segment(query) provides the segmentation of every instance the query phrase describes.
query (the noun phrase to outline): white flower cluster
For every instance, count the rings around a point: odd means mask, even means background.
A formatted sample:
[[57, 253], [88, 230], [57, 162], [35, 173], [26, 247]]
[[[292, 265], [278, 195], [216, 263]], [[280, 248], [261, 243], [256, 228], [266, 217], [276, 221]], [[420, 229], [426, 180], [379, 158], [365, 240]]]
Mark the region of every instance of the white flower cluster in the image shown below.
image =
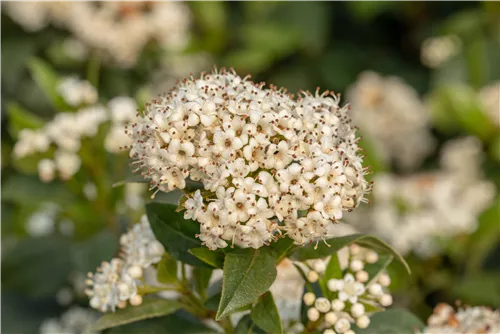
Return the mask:
[[178, 50], [184, 48], [188, 41], [189, 36], [190, 14], [187, 6], [181, 2], [155, 1], [149, 2], [134, 1], [98, 2], [68, 2], [64, 3], [40, 1], [36, 2], [7, 2], [3, 4], [8, 15], [28, 31], [37, 31], [52, 23], [71, 32], [76, 39], [95, 49], [102, 51], [115, 62], [122, 66], [128, 67], [133, 66], [145, 46], [152, 41], [156, 41], [162, 48]]
[[80, 151], [83, 139], [96, 136], [101, 125], [110, 120], [111, 124], [111, 129], [105, 140], [105, 148], [111, 152], [118, 153], [121, 147], [130, 144], [130, 138], [123, 133], [126, 121], [127, 122], [135, 117], [137, 106], [133, 99], [126, 97], [117, 97], [109, 101], [108, 108], [97, 104], [97, 93], [95, 89], [89, 82], [71, 77], [63, 79], [57, 89], [64, 101], [74, 107], [79, 107], [76, 112], [60, 112], [49, 122], [39, 129], [23, 129], [19, 134], [19, 138], [14, 148], [14, 154], [16, 158], [23, 158], [35, 154], [51, 155], [50, 150], [52, 144], [56, 148], [52, 158], [41, 159], [38, 164], [38, 169], [41, 180], [47, 182], [54, 180], [57, 171], [61, 179], [66, 180], [70, 179], [79, 171], [82, 162], [78, 152]]
[[281, 89], [265, 89], [263, 84], [255, 84], [230, 72], [222, 71], [209, 74], [202, 74], [199, 79], [185, 79], [168, 94], [147, 105], [144, 112], [128, 130], [133, 142], [129, 155], [136, 160], [137, 167], [159, 192], [186, 188], [186, 178], [203, 183], [204, 189], [191, 195], [184, 204], [186, 218], [198, 221], [201, 225], [200, 239], [211, 249], [227, 247], [228, 241], [243, 247], [259, 248], [273, 240], [282, 231], [300, 244], [325, 236], [328, 224], [342, 218], [343, 211], [351, 210], [364, 200], [364, 196], [370, 187], [365, 178], [354, 129], [351, 125], [347, 106], [339, 107], [339, 96], [327, 93], [312, 95], [308, 93], [295, 101]]
[[55, 318], [51, 318], [44, 321], [39, 328], [39, 334], [81, 334], [85, 333], [92, 334], [97, 334], [97, 332], [91, 332], [87, 329], [93, 324], [94, 324], [98, 317], [95, 311], [75, 306], [65, 312], [59, 319]]
[[495, 126], [500, 127], [500, 80], [482, 88], [479, 92], [479, 97], [485, 112]]
[[355, 323], [360, 328], [367, 328], [370, 323], [369, 315], [375, 309], [382, 309], [392, 304], [392, 296], [385, 291], [391, 282], [390, 277], [384, 272], [372, 277], [364, 270], [365, 266], [374, 264], [380, 259], [376, 252], [363, 248], [355, 244], [353, 244], [339, 251], [338, 256], [343, 276], [336, 278], [324, 277], [328, 259], [309, 260], [307, 264], [309, 269], [306, 274], [309, 282], [314, 283], [321, 279], [326, 281], [326, 286], [329, 294], [325, 296], [318, 296], [313, 292], [306, 292], [303, 297], [304, 304], [309, 307], [307, 311], [307, 317], [312, 322], [317, 322], [318, 327], [326, 334], [345, 333], [354, 334], [350, 324]]
[[402, 169], [411, 169], [418, 166], [421, 162], [434, 148], [434, 141], [431, 136], [429, 128], [429, 116], [417, 92], [398, 77], [384, 77], [374, 72], [363, 72], [353, 86], [349, 88], [347, 95], [353, 109], [352, 116], [354, 124], [360, 128], [360, 134], [368, 139], [378, 157], [387, 163], [393, 162]]
[[122, 247], [121, 258], [114, 258], [109, 262], [103, 262], [95, 274], [89, 273], [86, 283], [88, 287], [85, 292], [90, 299], [90, 306], [103, 312], [111, 311], [115, 311], [116, 307], [122, 308], [127, 305], [127, 301], [134, 306], [142, 304], [142, 297], [138, 292], [138, 285], [140, 285], [144, 270], [153, 264], [159, 262], [165, 251], [163, 246], [156, 239], [152, 231], [147, 217], [144, 215], [141, 219], [140, 223], [135, 225], [130, 231], [121, 237], [120, 242]]
[[437, 68], [453, 57], [460, 53], [462, 49], [462, 42], [458, 36], [454, 35], [446, 35], [444, 36], [432, 37], [427, 39], [422, 43], [421, 50], [421, 62], [426, 66], [430, 68]]
[[441, 303], [436, 306], [433, 313], [428, 320], [428, 326], [420, 334], [454, 334], [458, 333], [477, 334], [495, 334], [500, 333], [500, 311], [491, 309], [483, 306], [459, 308], [456, 312], [453, 307], [445, 303]]
[[441, 170], [403, 177], [390, 174], [378, 174], [374, 180], [377, 185], [374, 190], [372, 198], [373, 204], [366, 210], [357, 211], [346, 217], [346, 220], [363, 232], [375, 234], [386, 240], [400, 252], [406, 254], [411, 251], [423, 257], [431, 256], [440, 251], [438, 238], [447, 239], [460, 234], [472, 233], [477, 227], [477, 216], [490, 205], [495, 195], [495, 187], [490, 181], [484, 180], [480, 166], [482, 154], [480, 141], [473, 137], [468, 137], [447, 142], [441, 154]]

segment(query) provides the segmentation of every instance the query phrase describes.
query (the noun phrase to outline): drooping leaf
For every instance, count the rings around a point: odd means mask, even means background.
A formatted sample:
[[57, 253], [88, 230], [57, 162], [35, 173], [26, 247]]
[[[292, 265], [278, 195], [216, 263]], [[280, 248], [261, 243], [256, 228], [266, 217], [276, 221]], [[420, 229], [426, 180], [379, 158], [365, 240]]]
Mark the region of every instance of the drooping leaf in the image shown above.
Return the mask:
[[199, 259], [211, 266], [215, 268], [223, 268], [225, 253], [219, 250], [217, 250], [213, 251], [205, 247], [197, 247], [199, 248], [194, 248], [189, 250], [189, 253], [193, 254], [195, 256]]
[[268, 291], [260, 297], [257, 303], [252, 310], [250, 316], [251, 320], [260, 328], [267, 332], [272, 333], [282, 333], [282, 323], [275, 303], [271, 292]]
[[383, 312], [379, 312], [370, 317], [370, 325], [365, 329], [361, 329], [356, 326], [353, 329], [355, 333], [360, 334], [413, 334], [424, 328], [425, 324], [415, 315], [403, 309], [394, 308]]
[[98, 331], [135, 322], [146, 319], [164, 316], [172, 313], [181, 308], [181, 304], [175, 300], [171, 300], [154, 298], [145, 299], [141, 305], [137, 306], [129, 306], [123, 309], [120, 309], [113, 313], [107, 313], [100, 318], [95, 325], [91, 326], [93, 331]]
[[222, 295], [217, 315], [217, 320], [241, 307], [251, 303], [267, 290], [275, 280], [276, 274], [276, 256], [274, 251], [266, 247], [256, 249], [242, 249], [226, 254], [224, 265], [224, 270]]
[[64, 111], [68, 107], [62, 98], [59, 94], [57, 89], [59, 84], [60, 79], [56, 72], [51, 68], [51, 66], [42, 60], [37, 58], [33, 58], [28, 62], [28, 66], [31, 72], [32, 77], [45, 94], [54, 107], [59, 110]]
[[189, 249], [201, 247], [201, 242], [195, 237], [199, 232], [199, 224], [192, 220], [188, 220], [184, 219], [183, 214], [176, 211], [176, 206], [171, 204], [163, 203], [155, 203], [153, 202], [146, 205], [146, 212], [153, 231], [157, 239], [163, 244], [165, 248], [172, 257], [176, 259], [191, 265], [208, 267], [209, 266], [188, 252]]
[[177, 272], [177, 261], [168, 255], [165, 255], [161, 261], [157, 265], [157, 279], [160, 283], [167, 284], [172, 284], [178, 281]]
[[406, 269], [410, 274], [410, 268], [402, 256], [398, 252], [385, 242], [373, 236], [360, 234], [354, 234], [341, 237], [333, 238], [326, 240], [326, 243], [319, 243], [316, 248], [315, 245], [309, 245], [298, 249], [291, 255], [295, 259], [301, 261], [326, 257], [335, 253], [342, 248], [351, 244], [356, 243], [363, 247], [375, 250], [375, 251], [387, 253], [393, 255]]

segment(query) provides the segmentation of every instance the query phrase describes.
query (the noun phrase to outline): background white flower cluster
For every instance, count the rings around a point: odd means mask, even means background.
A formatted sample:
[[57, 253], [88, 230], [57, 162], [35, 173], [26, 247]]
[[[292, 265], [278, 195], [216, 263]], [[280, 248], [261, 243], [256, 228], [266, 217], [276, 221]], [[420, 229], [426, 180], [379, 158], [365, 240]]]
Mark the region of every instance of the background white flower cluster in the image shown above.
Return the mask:
[[144, 2], [140, 1], [90, 2], [83, 1], [75, 2], [22, 2], [12, 1], [4, 4], [6, 10], [11, 18], [20, 24], [28, 31], [38, 31], [50, 24], [69, 30], [73, 34], [73, 38], [68, 41], [66, 48], [69, 54], [74, 54], [76, 49], [78, 54], [87, 53], [89, 48], [101, 51], [112, 61], [122, 66], [127, 67], [133, 66], [142, 51], [148, 42], [155, 41], [163, 48], [177, 50], [184, 48], [189, 38], [190, 13], [185, 4], [178, 2], [160, 1]]
[[469, 307], [459, 307], [457, 311], [451, 306], [444, 303], [440, 303], [435, 308], [433, 313], [428, 319], [428, 326], [420, 333], [427, 334], [450, 334], [459, 333], [482, 334], [494, 334], [500, 332], [500, 311], [483, 306]]
[[134, 306], [142, 304], [142, 296], [138, 292], [138, 286], [142, 285], [143, 270], [160, 261], [165, 251], [163, 246], [155, 237], [152, 231], [147, 217], [144, 215], [141, 219], [140, 223], [134, 225], [132, 229], [127, 233], [121, 236], [120, 241], [122, 247], [121, 258], [114, 258], [109, 262], [105, 262], [98, 268], [96, 273], [89, 273], [86, 283], [88, 287], [85, 292], [90, 299], [89, 305], [93, 308], [100, 310], [101, 312], [114, 311], [117, 307], [122, 308], [127, 305], [127, 301]]
[[54, 180], [57, 171], [61, 179], [66, 180], [70, 179], [77, 173], [81, 166], [81, 156], [79, 152], [82, 147], [82, 141], [86, 138], [91, 138], [96, 136], [101, 125], [109, 121], [110, 129], [106, 136], [104, 146], [109, 152], [118, 153], [122, 147], [130, 143], [130, 138], [124, 134], [124, 128], [126, 123], [135, 117], [137, 110], [136, 102], [131, 97], [116, 97], [109, 101], [107, 107], [99, 104], [97, 90], [87, 81], [78, 79], [74, 77], [63, 78], [57, 88], [60, 95], [68, 105], [77, 109], [75, 112], [63, 112], [58, 114], [40, 129], [22, 129], [14, 149], [14, 154], [17, 160], [35, 154], [44, 154], [48, 156], [38, 162], [38, 169], [40, 177], [45, 183]]
[[343, 211], [351, 210], [360, 204], [370, 187], [364, 177], [365, 172], [353, 128], [348, 115], [349, 106], [339, 107], [339, 96], [327, 93], [313, 95], [307, 92], [295, 101], [282, 89], [265, 89], [263, 84], [255, 84], [230, 72], [222, 71], [184, 80], [167, 95], [160, 97], [147, 105], [144, 113], [127, 130], [133, 141], [129, 155], [136, 160], [137, 167], [159, 192], [186, 188], [186, 178], [203, 183], [204, 190], [197, 191], [184, 202], [185, 218], [197, 220], [201, 225], [200, 239], [211, 249], [227, 247], [228, 243], [257, 248], [267, 244], [283, 232], [300, 244], [325, 237], [328, 224], [342, 218]]
[[426, 257], [434, 255], [441, 250], [440, 239], [446, 239], [457, 235], [474, 233], [478, 225], [478, 215], [492, 204], [495, 194], [494, 183], [484, 179], [481, 169], [482, 154], [480, 143], [475, 137], [467, 137], [447, 142], [441, 153], [441, 166], [438, 170], [403, 176], [385, 173], [377, 174], [374, 180], [376, 186], [372, 195], [373, 204], [363, 212], [354, 212], [345, 219], [362, 231], [379, 235], [386, 240], [400, 252], [406, 254], [412, 251], [421, 256]]

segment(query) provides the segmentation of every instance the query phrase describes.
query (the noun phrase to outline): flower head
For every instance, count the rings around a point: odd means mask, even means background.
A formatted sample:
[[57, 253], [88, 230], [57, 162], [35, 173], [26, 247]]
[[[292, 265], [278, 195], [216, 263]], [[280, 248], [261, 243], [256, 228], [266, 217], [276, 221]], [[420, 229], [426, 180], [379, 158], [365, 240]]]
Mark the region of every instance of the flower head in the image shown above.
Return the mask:
[[[267, 244], [284, 232], [300, 244], [325, 237], [327, 224], [342, 218], [343, 212], [354, 209], [363, 199], [370, 187], [365, 180], [356, 138], [347, 113], [349, 108], [339, 106], [339, 96], [327, 93], [305, 93], [295, 101], [284, 90], [253, 83], [233, 72], [222, 71], [183, 80], [167, 94], [152, 101], [127, 130], [133, 142], [130, 148], [130, 156], [138, 161], [139, 169], [159, 192], [185, 188], [187, 177], [202, 182], [205, 189], [189, 196], [184, 203], [187, 218], [192, 218], [202, 225], [199, 237], [210, 248], [225, 247], [228, 243], [257, 248]], [[210, 203], [217, 203], [212, 213], [206, 213]]]

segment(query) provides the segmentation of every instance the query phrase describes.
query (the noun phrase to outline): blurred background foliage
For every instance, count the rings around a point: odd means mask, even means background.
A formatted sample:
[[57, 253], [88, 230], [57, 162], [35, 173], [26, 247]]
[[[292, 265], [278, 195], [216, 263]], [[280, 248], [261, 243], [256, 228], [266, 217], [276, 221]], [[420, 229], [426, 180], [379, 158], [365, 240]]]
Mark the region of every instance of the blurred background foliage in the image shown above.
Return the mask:
[[[343, 93], [365, 69], [401, 77], [427, 101], [432, 115], [432, 134], [438, 139], [438, 148], [449, 139], [469, 134], [479, 138], [487, 155], [483, 165], [487, 178], [500, 188], [500, 131], [480, 110], [477, 90], [500, 79], [500, 4], [496, 2], [397, 2], [393, 1], [355, 2], [187, 2], [192, 16], [189, 45], [175, 60], [152, 42], [145, 47], [134, 67], [123, 68], [105, 63], [95, 54], [77, 61], [63, 52], [63, 44], [68, 35], [67, 31], [50, 26], [42, 30], [28, 33], [2, 12], [1, 46], [2, 190], [2, 316], [5, 333], [35, 333], [42, 319], [59, 314], [65, 307], [53, 297], [67, 284], [71, 273], [92, 271], [104, 259], [110, 258], [117, 250], [117, 233], [105, 221], [116, 213], [113, 199], [102, 199], [107, 207], [99, 214], [83, 197], [72, 194], [62, 182], [42, 183], [37, 176], [25, 174], [37, 165], [16, 162], [11, 153], [20, 129], [37, 126], [65, 108], [55, 92], [57, 76], [77, 75], [88, 80], [98, 87], [100, 102], [121, 95], [134, 97], [140, 106], [163, 89], [162, 82], [179, 75], [176, 71], [177, 62], [202, 55], [202, 61], [192, 71], [210, 70], [212, 65], [232, 67], [241, 75], [251, 74], [254, 81], [263, 81], [286, 87], [293, 93], [318, 87]], [[424, 320], [439, 301], [453, 302], [458, 299], [474, 305], [500, 306], [500, 202], [497, 196], [492, 207], [479, 216], [479, 227], [473, 234], [457, 237], [448, 243], [443, 254], [424, 260], [412, 255], [407, 256], [414, 273], [409, 278], [396, 265], [392, 272], [397, 305], [408, 307]], [[42, 237], [28, 236], [24, 222], [46, 202], [56, 203], [65, 208], [65, 216], [75, 221], [76, 231], [70, 238], [56, 234]], [[462, 44], [461, 51], [437, 68], [425, 67], [421, 60], [421, 44], [428, 38], [443, 35], [457, 35]], [[367, 159], [376, 170], [399, 170], [393, 166], [382, 166], [367, 148]], [[422, 171], [437, 166], [438, 157], [436, 153], [425, 160]], [[108, 196], [124, 196], [114, 188]], [[114, 175], [108, 186], [124, 175]], [[86, 298], [76, 299], [79, 304], [86, 305]], [[126, 221], [118, 227], [124, 228]]]

